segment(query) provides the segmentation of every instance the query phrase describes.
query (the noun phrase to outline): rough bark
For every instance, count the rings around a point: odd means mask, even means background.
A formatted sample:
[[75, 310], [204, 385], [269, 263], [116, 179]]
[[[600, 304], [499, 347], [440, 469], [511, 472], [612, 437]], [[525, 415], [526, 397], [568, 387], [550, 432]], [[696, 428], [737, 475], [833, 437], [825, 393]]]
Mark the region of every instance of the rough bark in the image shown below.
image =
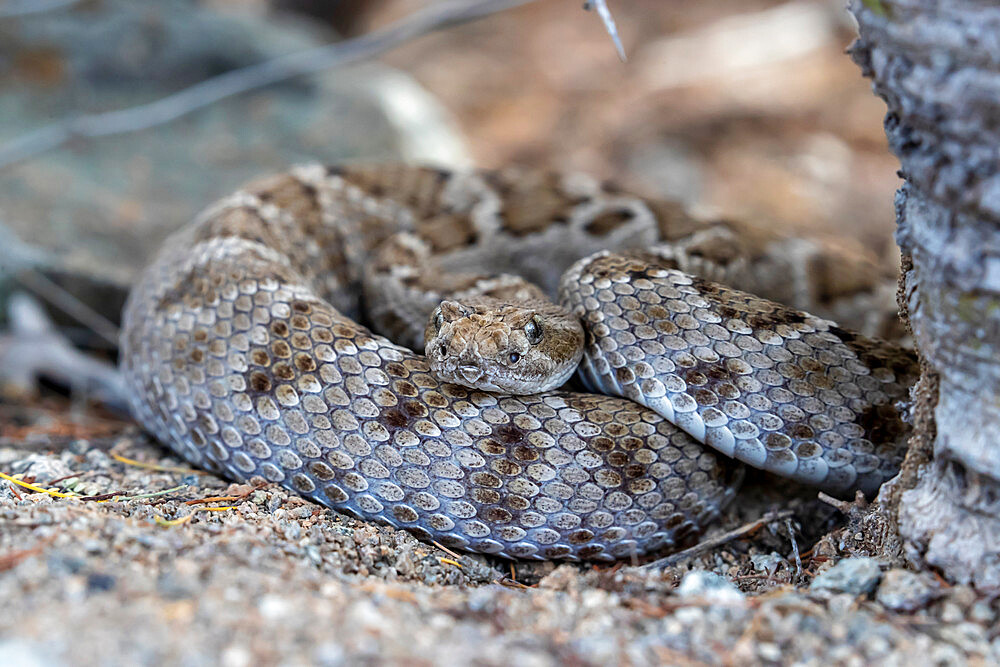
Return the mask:
[[939, 568], [951, 579], [985, 588], [1000, 587], [1000, 5], [994, 0], [851, 0], [851, 9], [859, 23], [860, 37], [850, 52], [889, 107], [884, 124], [891, 148], [900, 159], [905, 182], [896, 195], [897, 240], [906, 259], [900, 300], [926, 368], [924, 381], [915, 396], [914, 414], [933, 414], [935, 425], [920, 424], [913, 444], [933, 443], [932, 459], [882, 498], [898, 497], [898, 524], [908, 559]]

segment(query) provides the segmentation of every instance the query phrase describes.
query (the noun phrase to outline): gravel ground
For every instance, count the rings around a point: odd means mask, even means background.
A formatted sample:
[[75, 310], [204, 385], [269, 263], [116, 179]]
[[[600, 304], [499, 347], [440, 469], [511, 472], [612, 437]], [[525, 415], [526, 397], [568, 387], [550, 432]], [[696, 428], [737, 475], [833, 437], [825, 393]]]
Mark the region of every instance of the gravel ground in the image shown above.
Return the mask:
[[814, 494], [760, 478], [732, 508], [720, 529], [732, 528], [776, 505], [781, 495], [790, 492], [802, 567], [796, 567], [786, 524], [778, 522], [679, 565], [662, 568], [511, 563], [447, 553], [396, 530], [351, 519], [263, 483], [233, 484], [209, 474], [190, 470], [125, 422], [62, 406], [8, 401], [0, 412], [0, 471], [48, 488], [94, 496], [121, 495], [103, 500], [60, 499], [0, 480], [0, 653], [10, 665], [184, 664], [191, 665], [406, 664], [548, 665], [553, 664], [995, 664], [1000, 662], [1000, 607], [996, 598], [864, 558], [847, 558], [832, 567], [845, 536], [813, 537], [836, 523], [838, 513], [811, 498]]

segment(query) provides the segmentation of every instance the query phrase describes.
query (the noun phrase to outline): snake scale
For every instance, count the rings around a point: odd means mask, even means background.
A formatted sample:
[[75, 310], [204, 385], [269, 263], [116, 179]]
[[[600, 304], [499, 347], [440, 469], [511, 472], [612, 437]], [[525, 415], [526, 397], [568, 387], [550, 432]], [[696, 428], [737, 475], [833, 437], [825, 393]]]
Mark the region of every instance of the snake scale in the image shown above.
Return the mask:
[[[415, 166], [309, 166], [257, 181], [214, 205], [169, 239], [130, 293], [124, 314], [122, 364], [136, 416], [148, 430], [191, 462], [239, 480], [258, 475], [342, 512], [394, 525], [452, 547], [516, 558], [611, 560], [674, 546], [706, 526], [734, 494], [742, 469], [733, 459], [835, 492], [873, 491], [898, 469], [907, 431], [897, 407], [918, 374], [914, 358], [897, 346], [855, 334], [805, 312], [726, 287], [717, 280], [797, 306], [864, 300], [864, 269], [849, 262], [837, 268], [816, 248], [733, 223], [697, 221], [670, 202], [638, 197], [584, 176], [512, 171], [455, 173]], [[460, 302], [464, 291], [486, 288], [502, 295], [514, 270], [559, 299], [585, 326], [579, 382], [597, 394], [557, 390], [515, 397], [442, 382], [419, 352], [426, 320], [444, 297]]]

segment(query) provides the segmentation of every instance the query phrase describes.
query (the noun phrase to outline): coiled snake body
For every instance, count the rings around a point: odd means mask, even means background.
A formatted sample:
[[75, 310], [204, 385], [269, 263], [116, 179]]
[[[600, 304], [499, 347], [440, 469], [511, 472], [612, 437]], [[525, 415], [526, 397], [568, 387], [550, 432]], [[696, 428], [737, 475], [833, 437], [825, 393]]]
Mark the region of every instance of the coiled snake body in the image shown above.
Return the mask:
[[[340, 511], [384, 521], [454, 547], [520, 558], [613, 559], [668, 547], [705, 526], [733, 494], [740, 467], [702, 446], [703, 442], [741, 461], [837, 492], [872, 491], [893, 474], [902, 456], [906, 431], [895, 406], [917, 375], [914, 359], [894, 345], [862, 338], [819, 318], [709, 281], [722, 280], [800, 306], [811, 302], [797, 277], [833, 275], [819, 255], [791, 242], [730, 224], [696, 222], [669, 203], [635, 197], [582, 177], [504, 172], [450, 173], [414, 167], [307, 167], [258, 182], [218, 203], [170, 239], [131, 293], [124, 315], [122, 364], [140, 423], [188, 460], [240, 480], [257, 474]], [[445, 383], [429, 371], [428, 359], [357, 324], [360, 312], [399, 343], [419, 346], [425, 320], [444, 294], [459, 300], [464, 290], [500, 284], [513, 269], [559, 298], [583, 323], [587, 334], [580, 377], [596, 394], [561, 391], [509, 397]], [[827, 302], [859, 297], [858, 268], [847, 266], [821, 290]]]

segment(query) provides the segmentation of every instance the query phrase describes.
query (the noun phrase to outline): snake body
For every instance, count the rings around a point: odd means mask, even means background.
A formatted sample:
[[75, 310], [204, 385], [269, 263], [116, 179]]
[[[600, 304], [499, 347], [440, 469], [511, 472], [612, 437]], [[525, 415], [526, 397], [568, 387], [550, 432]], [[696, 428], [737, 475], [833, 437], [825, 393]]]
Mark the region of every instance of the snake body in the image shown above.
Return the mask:
[[[875, 489], [899, 467], [907, 433], [895, 406], [918, 374], [913, 357], [894, 345], [853, 334], [815, 316], [709, 281], [722, 280], [798, 305], [810, 299], [791, 276], [802, 274], [803, 246], [730, 224], [696, 222], [671, 203], [637, 197], [584, 177], [512, 172], [452, 173], [416, 167], [306, 167], [253, 184], [214, 205], [168, 241], [131, 292], [124, 314], [122, 365], [137, 418], [154, 435], [192, 462], [240, 480], [259, 475], [339, 511], [392, 524], [453, 547], [517, 558], [610, 560], [673, 546], [708, 524], [734, 494], [741, 468], [700, 443], [753, 465], [837, 492]], [[515, 270], [559, 298], [582, 321], [586, 335], [580, 378], [593, 393], [557, 391], [507, 397], [445, 383], [430, 371], [427, 358], [398, 343], [418, 345], [427, 315], [442, 299], [485, 284]], [[827, 281], [822, 291], [827, 302], [859, 297], [858, 268], [846, 266], [844, 279]], [[817, 254], [806, 254], [819, 275], [832, 275]], [[395, 343], [357, 323], [361, 312]]]

